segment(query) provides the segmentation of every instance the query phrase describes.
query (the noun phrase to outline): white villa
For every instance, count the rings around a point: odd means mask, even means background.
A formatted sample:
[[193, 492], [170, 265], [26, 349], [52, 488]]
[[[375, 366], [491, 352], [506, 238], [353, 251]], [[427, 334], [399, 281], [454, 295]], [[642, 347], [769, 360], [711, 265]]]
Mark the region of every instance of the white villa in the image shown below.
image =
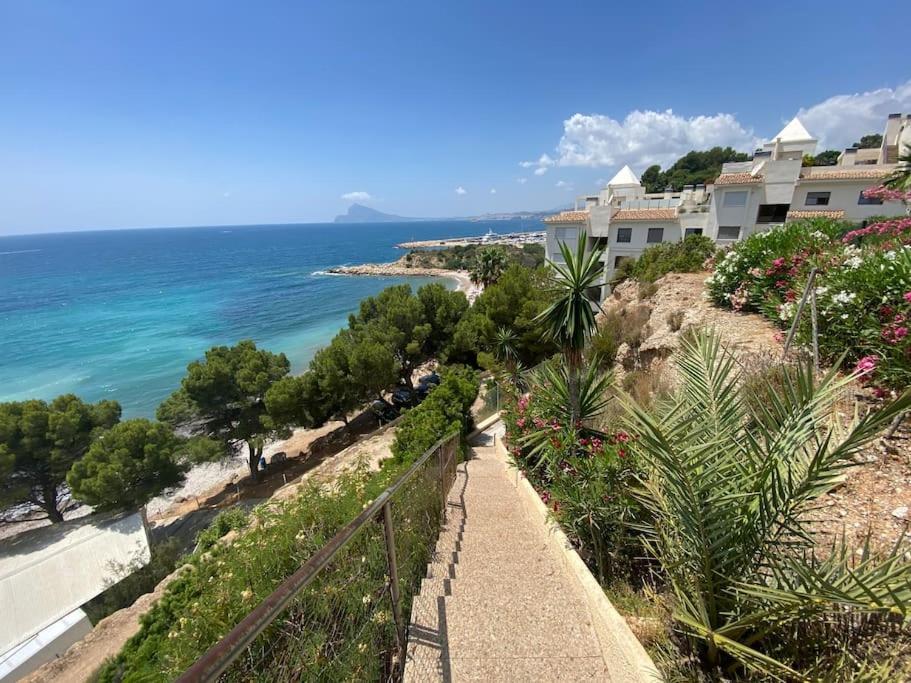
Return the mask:
[[[751, 161], [724, 164], [720, 175], [710, 185], [688, 185], [681, 190], [647, 194], [633, 171], [625, 165], [597, 195], [577, 197], [575, 209], [546, 218], [546, 256], [553, 261], [562, 262], [558, 242], [565, 242], [573, 251], [584, 238], [588, 248], [604, 248], [605, 283], [624, 259], [638, 257], [646, 247], [663, 242], [677, 241], [690, 234], [704, 234], [722, 246], [791, 220], [821, 216], [861, 222], [873, 216], [904, 214], [904, 207], [898, 202], [885, 202], [864, 198], [861, 192], [878, 184], [895, 169], [900, 150], [911, 145], [911, 114], [891, 114], [887, 120], [880, 149], [846, 149], [833, 166], [802, 167], [803, 156], [816, 153], [817, 141], [796, 117], [784, 127], [774, 139], [755, 152]], [[610, 292], [605, 284], [601, 298]]]

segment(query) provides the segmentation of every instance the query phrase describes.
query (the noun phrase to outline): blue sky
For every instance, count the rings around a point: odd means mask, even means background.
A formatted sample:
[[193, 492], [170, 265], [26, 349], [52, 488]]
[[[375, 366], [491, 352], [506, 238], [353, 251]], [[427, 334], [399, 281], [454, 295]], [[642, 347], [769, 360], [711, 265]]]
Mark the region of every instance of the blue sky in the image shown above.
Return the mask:
[[898, 17], [909, 17], [905, 2], [710, 3], [436, 2], [133, 2], [6, 0], [0, 3], [0, 234], [96, 228], [326, 221], [346, 209], [352, 192], [368, 194], [367, 205], [402, 215], [441, 216], [556, 207], [593, 188], [625, 162], [639, 172], [651, 161], [667, 162], [692, 146], [728, 143], [747, 148], [803, 109], [824, 142], [843, 147], [862, 133], [881, 130], [884, 111], [911, 110], [911, 72]]

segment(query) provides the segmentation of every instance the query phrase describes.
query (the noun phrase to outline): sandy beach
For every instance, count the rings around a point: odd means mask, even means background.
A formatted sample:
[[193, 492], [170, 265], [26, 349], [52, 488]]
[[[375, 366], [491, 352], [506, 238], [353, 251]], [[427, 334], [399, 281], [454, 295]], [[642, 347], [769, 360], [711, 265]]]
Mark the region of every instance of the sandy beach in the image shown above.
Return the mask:
[[341, 266], [329, 269], [327, 272], [340, 275], [363, 276], [400, 276], [439, 277], [453, 279], [458, 283], [458, 290], [464, 292], [471, 304], [483, 290], [482, 286], [473, 283], [467, 271], [422, 267], [409, 267], [400, 260], [392, 263], [366, 264], [347, 266]]

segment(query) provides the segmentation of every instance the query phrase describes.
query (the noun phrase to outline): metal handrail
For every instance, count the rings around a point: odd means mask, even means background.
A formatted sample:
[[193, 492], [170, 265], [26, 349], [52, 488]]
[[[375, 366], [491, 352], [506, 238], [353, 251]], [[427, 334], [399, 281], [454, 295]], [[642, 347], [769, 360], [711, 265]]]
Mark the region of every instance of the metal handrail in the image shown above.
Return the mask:
[[289, 604], [352, 539], [362, 527], [379, 516], [383, 519], [392, 588], [391, 594], [400, 648], [404, 648], [404, 624], [400, 615], [394, 540], [389, 503], [401, 487], [410, 480], [434, 453], [440, 452], [440, 473], [443, 491], [443, 512], [445, 520], [445, 503], [448, 491], [445, 482], [446, 473], [453, 463], [444, 463], [440, 449], [451, 440], [458, 438], [459, 432], [453, 432], [442, 438], [420, 456], [414, 464], [356, 517], [343, 528], [293, 574], [284, 581], [262, 602], [243, 619], [220, 641], [214, 645], [180, 676], [179, 683], [193, 683], [216, 680], [286, 608]]

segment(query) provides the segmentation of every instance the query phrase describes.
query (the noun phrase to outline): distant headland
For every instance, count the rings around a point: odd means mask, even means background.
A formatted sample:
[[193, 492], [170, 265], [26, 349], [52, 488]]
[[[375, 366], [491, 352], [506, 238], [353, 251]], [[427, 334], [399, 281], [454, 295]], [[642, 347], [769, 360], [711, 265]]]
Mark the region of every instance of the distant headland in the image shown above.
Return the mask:
[[447, 220], [474, 221], [515, 220], [519, 219], [526, 220], [541, 220], [545, 217], [563, 210], [568, 207], [561, 207], [545, 211], [527, 211], [496, 213], [489, 213], [478, 216], [448, 217], [437, 218], [419, 217], [406, 217], [382, 212], [362, 204], [354, 203], [349, 208], [347, 212], [335, 217], [334, 223], [382, 223], [421, 222]]

